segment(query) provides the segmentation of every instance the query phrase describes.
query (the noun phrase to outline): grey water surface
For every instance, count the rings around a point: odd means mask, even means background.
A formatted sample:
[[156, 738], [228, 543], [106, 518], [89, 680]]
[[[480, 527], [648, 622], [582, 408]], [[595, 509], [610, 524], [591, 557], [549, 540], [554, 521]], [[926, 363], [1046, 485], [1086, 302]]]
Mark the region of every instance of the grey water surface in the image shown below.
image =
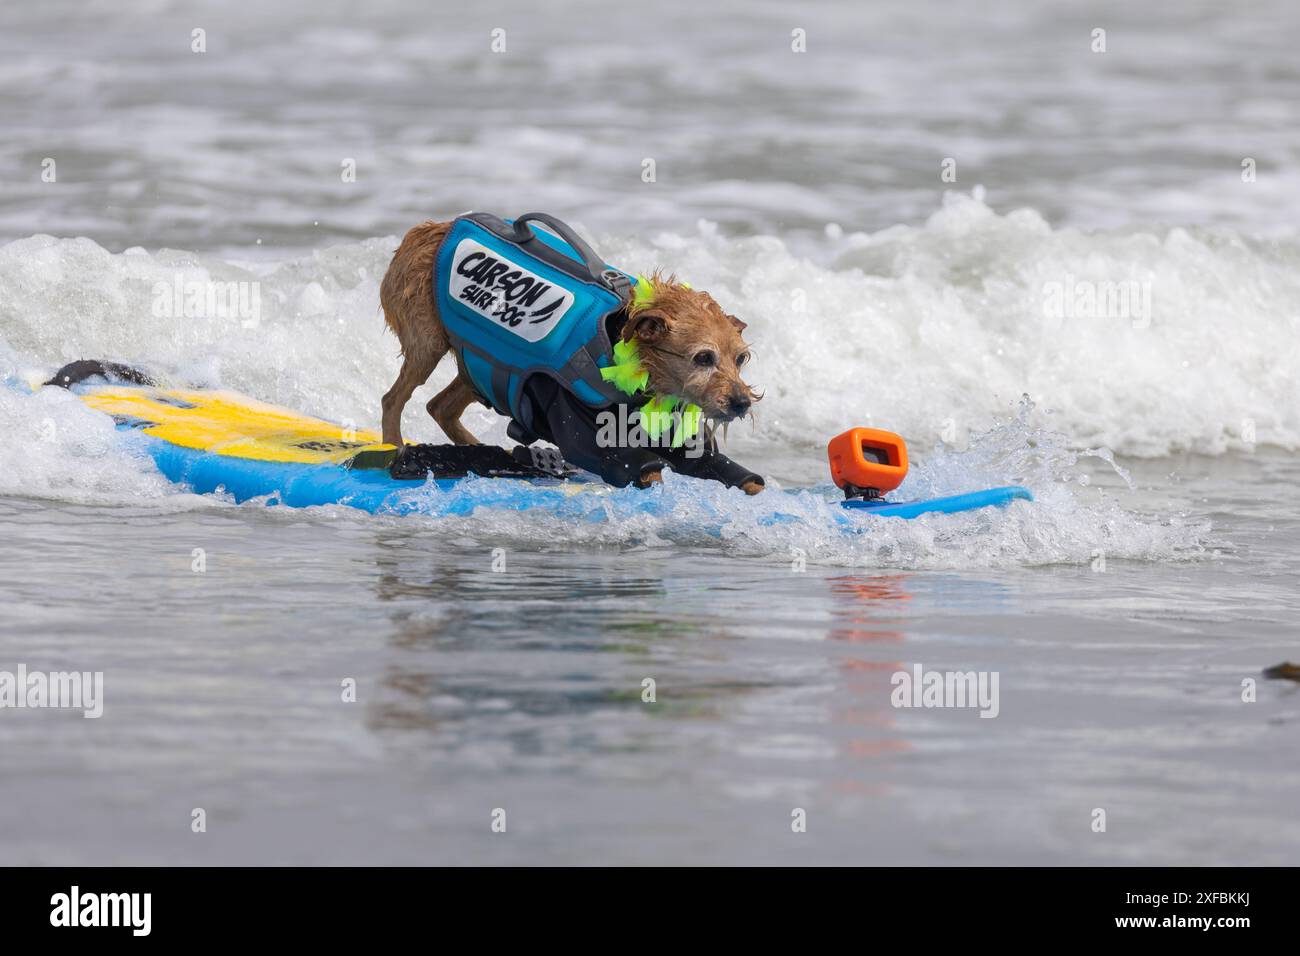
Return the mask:
[[[1221, 477], [1222, 463], [1186, 459], [1179, 498], [1214, 517], [1233, 546], [1219, 558], [1166, 567], [1135, 562], [961, 572], [865, 571], [720, 556], [713, 549], [537, 547], [505, 553], [505, 572], [493, 570], [492, 542], [249, 508], [164, 514], [145, 508], [92, 508], [10, 499], [0, 504], [0, 663], [23, 659], [30, 669], [86, 668], [105, 672], [104, 716], [52, 711], [0, 711], [2, 861], [8, 863], [977, 863], [1294, 864], [1300, 836], [1294, 815], [1300, 687], [1261, 678], [1261, 668], [1296, 655], [1299, 521], [1294, 506], [1280, 515], [1269, 497], [1298, 477], [1291, 461], [1240, 462]], [[999, 671], [999, 713], [891, 707], [891, 675], [919, 663], [928, 669]], [[206, 810], [207, 833], [190, 832], [193, 808]], [[1243, 702], [1243, 679], [1258, 680], [1256, 702]], [[795, 809], [806, 812], [807, 832], [791, 832]], [[207, 570], [193, 571], [192, 547], [202, 547]], [[1106, 810], [1106, 832], [1093, 832], [1095, 809]], [[642, 701], [645, 679], [655, 681], [655, 703]], [[491, 829], [496, 810], [505, 810], [505, 833]], [[343, 701], [347, 678], [356, 681], [356, 702]]]

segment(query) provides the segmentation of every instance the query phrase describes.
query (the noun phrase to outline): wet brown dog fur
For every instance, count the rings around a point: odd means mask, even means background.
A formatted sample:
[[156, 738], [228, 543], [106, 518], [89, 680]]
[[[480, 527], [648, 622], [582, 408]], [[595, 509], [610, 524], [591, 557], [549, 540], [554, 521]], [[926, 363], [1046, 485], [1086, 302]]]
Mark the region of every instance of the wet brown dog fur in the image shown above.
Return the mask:
[[[625, 340], [636, 339], [643, 364], [649, 374], [648, 390], [657, 395], [675, 395], [701, 406], [704, 418], [714, 426], [744, 417], [759, 397], [739, 376], [750, 352], [741, 334], [746, 325], [724, 311], [712, 297], [657, 272], [649, 277], [653, 288], [652, 299], [632, 306], [622, 334]], [[401, 447], [400, 417], [414, 390], [424, 384], [451, 346], [437, 310], [432, 281], [433, 264], [452, 222], [426, 222], [411, 229], [401, 241], [381, 285], [381, 303], [387, 324], [400, 341], [403, 364], [396, 381], [382, 399], [383, 441]], [[429, 414], [455, 445], [479, 443], [458, 419], [476, 398], [462, 368], [455, 379], [426, 405]], [[753, 495], [763, 487], [751, 481], [743, 489]]]

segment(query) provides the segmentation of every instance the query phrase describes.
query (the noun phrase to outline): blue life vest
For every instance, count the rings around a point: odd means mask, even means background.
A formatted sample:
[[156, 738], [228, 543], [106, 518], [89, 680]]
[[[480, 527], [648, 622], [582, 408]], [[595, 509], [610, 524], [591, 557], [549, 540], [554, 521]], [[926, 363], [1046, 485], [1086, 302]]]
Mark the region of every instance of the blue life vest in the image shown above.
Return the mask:
[[[564, 222], [542, 213], [530, 213], [510, 222], [486, 213], [469, 213], [455, 220], [442, 243], [432, 273], [438, 311], [459, 362], [480, 398], [530, 431], [534, 412], [522, 391], [527, 378], [537, 374], [549, 375], [585, 404], [598, 408], [628, 397], [601, 377], [600, 370], [614, 362], [605, 320], [630, 300], [634, 278], [605, 264]], [[544, 223], [559, 235], [528, 227], [529, 219]]]

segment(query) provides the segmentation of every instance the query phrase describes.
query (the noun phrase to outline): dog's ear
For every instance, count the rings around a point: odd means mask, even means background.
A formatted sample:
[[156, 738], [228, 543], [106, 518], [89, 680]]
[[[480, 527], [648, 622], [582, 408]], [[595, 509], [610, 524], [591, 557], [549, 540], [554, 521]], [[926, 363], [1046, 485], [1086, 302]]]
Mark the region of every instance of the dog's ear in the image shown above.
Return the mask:
[[748, 324], [742, 321], [733, 315], [727, 314], [727, 318], [736, 330], [738, 332], [743, 333]]
[[661, 340], [668, 334], [668, 324], [665, 316], [657, 311], [642, 311], [630, 318], [623, 328], [622, 337], [624, 341], [630, 341], [634, 338], [639, 341], [647, 343], [653, 343]]

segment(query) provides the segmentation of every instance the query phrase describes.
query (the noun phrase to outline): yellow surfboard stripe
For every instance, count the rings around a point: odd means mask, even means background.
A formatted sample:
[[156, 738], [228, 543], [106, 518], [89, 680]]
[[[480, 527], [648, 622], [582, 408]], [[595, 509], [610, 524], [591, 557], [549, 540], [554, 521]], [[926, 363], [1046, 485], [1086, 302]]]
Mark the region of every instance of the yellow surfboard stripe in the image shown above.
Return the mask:
[[395, 446], [382, 443], [380, 434], [365, 430], [347, 430], [343, 426], [310, 417], [231, 392], [106, 386], [87, 390], [79, 395], [88, 406], [112, 415], [150, 423], [140, 430], [178, 445], [233, 457], [267, 461], [312, 464], [343, 464], [361, 451], [388, 451]]

